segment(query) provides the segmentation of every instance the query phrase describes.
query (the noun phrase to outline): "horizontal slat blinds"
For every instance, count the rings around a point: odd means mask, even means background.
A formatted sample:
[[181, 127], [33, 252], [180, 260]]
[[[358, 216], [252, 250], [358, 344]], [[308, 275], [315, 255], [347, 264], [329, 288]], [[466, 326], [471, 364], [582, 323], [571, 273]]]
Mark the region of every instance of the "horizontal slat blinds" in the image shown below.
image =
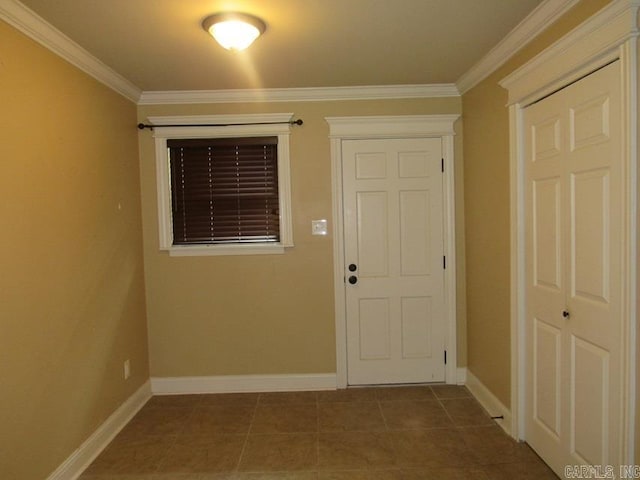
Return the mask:
[[173, 245], [279, 242], [279, 209], [277, 163], [277, 137], [257, 137], [251, 138], [208, 139], [179, 139], [167, 141], [171, 173], [173, 236]]

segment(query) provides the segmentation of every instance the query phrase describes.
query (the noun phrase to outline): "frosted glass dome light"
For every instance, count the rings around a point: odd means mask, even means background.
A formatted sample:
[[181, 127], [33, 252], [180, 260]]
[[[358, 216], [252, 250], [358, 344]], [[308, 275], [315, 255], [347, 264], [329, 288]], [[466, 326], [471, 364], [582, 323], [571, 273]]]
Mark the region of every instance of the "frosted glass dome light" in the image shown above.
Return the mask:
[[266, 30], [266, 26], [264, 22], [258, 18], [247, 14], [227, 12], [211, 15], [204, 20], [202, 24], [204, 29], [210, 33], [218, 43], [226, 49], [238, 51], [245, 49]]

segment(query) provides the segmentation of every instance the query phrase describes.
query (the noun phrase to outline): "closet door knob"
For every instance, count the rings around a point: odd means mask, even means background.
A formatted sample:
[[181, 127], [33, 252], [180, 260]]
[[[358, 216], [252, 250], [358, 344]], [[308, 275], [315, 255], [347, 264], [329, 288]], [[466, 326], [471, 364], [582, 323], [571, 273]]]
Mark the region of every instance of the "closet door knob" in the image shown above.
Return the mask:
[[566, 310], [563, 310], [562, 313], [563, 318], [567, 319], [568, 318], [570, 317], [570, 312]]

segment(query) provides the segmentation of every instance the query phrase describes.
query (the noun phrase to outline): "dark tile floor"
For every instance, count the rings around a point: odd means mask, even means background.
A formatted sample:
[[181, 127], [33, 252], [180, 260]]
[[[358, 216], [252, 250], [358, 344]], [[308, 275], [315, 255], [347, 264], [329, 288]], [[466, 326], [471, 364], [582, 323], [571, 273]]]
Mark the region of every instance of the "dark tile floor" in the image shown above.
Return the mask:
[[457, 479], [492, 480], [540, 480], [557, 478], [550, 470], [526, 445], [516, 443], [497, 426], [464, 387], [441, 385], [427, 386], [360, 388], [339, 391], [165, 396], [154, 396], [83, 474], [80, 480], [349, 480], [450, 480]]

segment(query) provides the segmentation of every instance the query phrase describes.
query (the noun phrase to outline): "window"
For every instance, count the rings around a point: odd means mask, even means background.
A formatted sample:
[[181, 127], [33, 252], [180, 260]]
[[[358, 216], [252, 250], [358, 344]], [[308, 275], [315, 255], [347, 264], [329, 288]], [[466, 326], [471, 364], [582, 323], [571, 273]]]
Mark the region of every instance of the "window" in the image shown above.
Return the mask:
[[[159, 214], [160, 248], [174, 255], [225, 255], [283, 253], [285, 247], [292, 247], [288, 145], [290, 125], [286, 124], [272, 124], [272, 122], [288, 122], [293, 114], [271, 115], [208, 116], [204, 117], [156, 117], [148, 119], [160, 128], [155, 129]], [[269, 123], [257, 125], [161, 127], [163, 123], [174, 125], [247, 123]]]
[[172, 218], [173, 245], [279, 242], [280, 237], [277, 174], [277, 137], [264, 137], [250, 138], [243, 137], [223, 139], [169, 139], [167, 143], [171, 174]]

